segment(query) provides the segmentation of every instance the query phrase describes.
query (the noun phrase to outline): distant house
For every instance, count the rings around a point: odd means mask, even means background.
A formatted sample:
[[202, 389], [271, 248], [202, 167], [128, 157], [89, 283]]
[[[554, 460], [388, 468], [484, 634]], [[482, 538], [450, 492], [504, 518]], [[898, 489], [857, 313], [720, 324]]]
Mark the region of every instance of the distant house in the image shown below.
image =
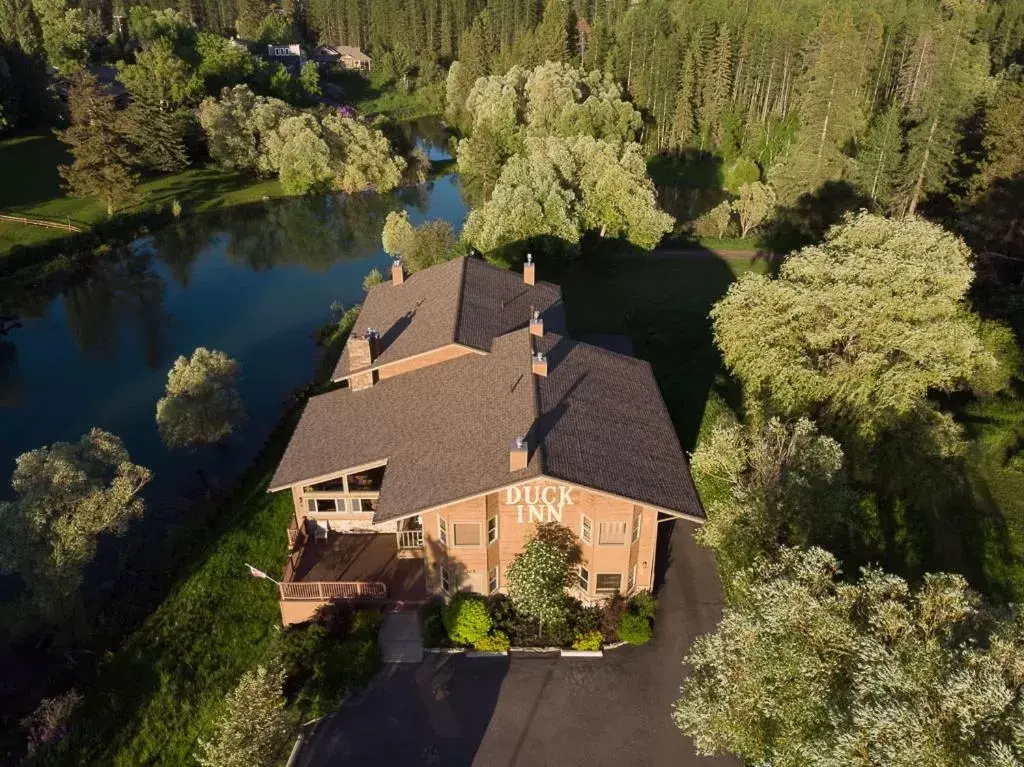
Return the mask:
[[293, 75], [298, 76], [301, 70], [302, 65], [306, 63], [307, 59], [306, 55], [299, 44], [279, 45], [281, 44], [268, 44], [266, 48], [265, 58], [269, 61], [283, 64]]
[[351, 70], [370, 71], [372, 59], [358, 47], [338, 45], [340, 46], [324, 46], [314, 51], [314, 59], [323, 66], [328, 66], [336, 64], [340, 64], [343, 68]]

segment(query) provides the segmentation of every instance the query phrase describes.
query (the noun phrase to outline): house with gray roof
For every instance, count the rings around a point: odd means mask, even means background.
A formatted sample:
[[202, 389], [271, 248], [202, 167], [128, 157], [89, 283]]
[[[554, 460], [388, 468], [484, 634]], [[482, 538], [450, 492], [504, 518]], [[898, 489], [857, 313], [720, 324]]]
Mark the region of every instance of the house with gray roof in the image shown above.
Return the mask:
[[324, 602], [341, 599], [413, 604], [466, 589], [486, 595], [502, 591], [508, 565], [543, 522], [567, 526], [579, 542], [582, 558], [573, 595], [587, 603], [652, 587], [658, 523], [671, 518], [698, 525], [705, 518], [685, 458], [648, 362], [571, 338], [559, 287], [536, 279], [532, 260], [520, 275], [467, 256], [409, 275], [395, 262], [390, 281], [371, 288], [332, 377], [343, 386], [309, 400], [271, 482], [270, 491], [290, 491], [295, 513], [288, 532], [291, 555], [280, 587], [283, 622], [307, 621]]

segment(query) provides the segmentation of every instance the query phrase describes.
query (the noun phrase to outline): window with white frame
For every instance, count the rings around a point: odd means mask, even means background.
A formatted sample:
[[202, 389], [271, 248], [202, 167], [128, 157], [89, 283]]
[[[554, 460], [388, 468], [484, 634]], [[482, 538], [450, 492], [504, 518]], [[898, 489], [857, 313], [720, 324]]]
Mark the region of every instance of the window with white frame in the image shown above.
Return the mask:
[[584, 514], [585, 515], [581, 515], [581, 525], [580, 536], [583, 541], [588, 544], [592, 544], [592, 520]]
[[638, 513], [634, 518], [633, 522], [632, 537], [632, 542], [636, 542], [639, 540], [641, 532], [642, 513]]
[[499, 587], [499, 567], [496, 566], [490, 570], [488, 576], [488, 593], [491, 594], [495, 593]]
[[487, 538], [488, 544], [496, 542], [498, 538], [498, 517], [494, 516], [487, 520]]
[[438, 539], [443, 546], [447, 546], [448, 542], [448, 532], [446, 520], [439, 516], [438, 519]]
[[578, 585], [580, 590], [584, 592], [589, 592], [589, 571], [584, 567], [580, 565], [578, 575]]
[[621, 545], [625, 543], [626, 539], [627, 523], [624, 521], [609, 521], [599, 523], [598, 536], [598, 541], [599, 545]]
[[481, 545], [481, 526], [477, 523], [453, 522], [454, 542], [454, 546], [477, 546]]
[[637, 565], [635, 563], [630, 571], [627, 588], [629, 592], [633, 592], [635, 590], [636, 584]]
[[599, 593], [608, 593], [618, 591], [621, 587], [621, 573], [597, 573], [595, 580], [595, 590]]
[[325, 513], [346, 512], [346, 503], [344, 498], [322, 498], [318, 499], [307, 499], [307, 509], [311, 513]]
[[450, 594], [450, 574], [448, 568], [444, 565], [439, 564], [438, 567], [440, 584], [442, 591], [446, 594]]

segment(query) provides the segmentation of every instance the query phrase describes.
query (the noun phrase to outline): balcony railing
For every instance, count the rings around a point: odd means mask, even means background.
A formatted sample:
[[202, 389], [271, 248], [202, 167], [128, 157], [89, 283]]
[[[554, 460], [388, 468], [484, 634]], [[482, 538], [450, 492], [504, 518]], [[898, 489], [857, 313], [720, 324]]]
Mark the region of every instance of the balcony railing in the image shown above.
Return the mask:
[[309, 601], [327, 601], [337, 599], [359, 599], [386, 600], [387, 594], [386, 584], [379, 582], [307, 582], [285, 581], [280, 584], [280, 592], [282, 601], [300, 600]]
[[423, 546], [423, 530], [402, 530], [398, 532], [398, 545], [399, 549], [421, 549]]

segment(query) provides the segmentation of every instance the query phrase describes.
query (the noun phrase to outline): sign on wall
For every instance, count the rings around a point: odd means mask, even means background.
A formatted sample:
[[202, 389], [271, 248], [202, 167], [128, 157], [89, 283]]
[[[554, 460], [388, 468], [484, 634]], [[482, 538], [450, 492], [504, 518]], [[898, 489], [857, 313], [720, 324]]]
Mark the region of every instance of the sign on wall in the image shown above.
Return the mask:
[[516, 508], [517, 523], [562, 522], [564, 507], [574, 505], [571, 487], [562, 485], [528, 486], [519, 485], [506, 488], [505, 504]]

